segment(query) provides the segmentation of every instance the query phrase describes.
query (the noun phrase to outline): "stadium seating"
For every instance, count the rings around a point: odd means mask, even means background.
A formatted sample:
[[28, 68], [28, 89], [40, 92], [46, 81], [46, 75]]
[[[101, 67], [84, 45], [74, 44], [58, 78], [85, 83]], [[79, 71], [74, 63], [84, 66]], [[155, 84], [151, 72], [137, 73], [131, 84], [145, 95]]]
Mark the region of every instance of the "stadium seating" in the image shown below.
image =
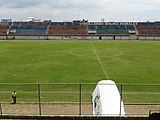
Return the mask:
[[7, 34], [7, 32], [9, 29], [9, 25], [0, 25], [0, 34]]
[[107, 35], [121, 35], [140, 34], [160, 34], [160, 23], [159, 21], [155, 22], [134, 22], [110, 22], [106, 23], [100, 22], [90, 22], [83, 20], [75, 20], [72, 22], [51, 22], [51, 20], [46, 20], [42, 22], [8, 22], [10, 23], [3, 25], [5, 24], [0, 23], [0, 34], [13, 34], [28, 35], [32, 34], [39, 35], [45, 34], [52, 35], [86, 35], [90, 34]]
[[43, 24], [42, 26], [42, 23], [38, 23], [30, 24], [32, 23], [28, 24], [23, 24], [25, 23], [21, 24], [13, 23], [13, 25], [11, 25], [10, 31], [11, 31], [15, 30], [15, 34], [46, 34], [47, 32], [48, 25]]
[[48, 34], [57, 34], [57, 35], [61, 34], [59, 35], [64, 34], [74, 34], [72, 35], [77, 34], [81, 34], [79, 35], [83, 34], [87, 34], [87, 29], [86, 25], [50, 25], [49, 29]]
[[139, 34], [160, 34], [160, 25], [137, 25], [136, 27]]
[[88, 27], [88, 31], [96, 31], [97, 34], [129, 34], [129, 31], [135, 31], [135, 29], [133, 25], [89, 25]]

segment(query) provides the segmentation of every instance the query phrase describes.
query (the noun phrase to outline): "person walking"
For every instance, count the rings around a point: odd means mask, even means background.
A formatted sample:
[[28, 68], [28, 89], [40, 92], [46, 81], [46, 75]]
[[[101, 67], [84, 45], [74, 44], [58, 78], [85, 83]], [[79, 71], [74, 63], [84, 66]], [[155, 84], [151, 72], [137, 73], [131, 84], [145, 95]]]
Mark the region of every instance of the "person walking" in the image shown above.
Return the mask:
[[11, 104], [16, 104], [16, 91], [13, 91], [12, 93], [12, 97], [13, 103]]

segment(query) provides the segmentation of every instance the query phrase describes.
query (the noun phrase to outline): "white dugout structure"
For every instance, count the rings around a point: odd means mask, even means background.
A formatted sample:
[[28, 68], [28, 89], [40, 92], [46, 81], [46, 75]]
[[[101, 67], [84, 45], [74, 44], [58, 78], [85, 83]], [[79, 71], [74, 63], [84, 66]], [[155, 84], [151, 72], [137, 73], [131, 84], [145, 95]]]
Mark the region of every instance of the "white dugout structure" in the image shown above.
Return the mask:
[[120, 116], [118, 117], [122, 116], [125, 116], [124, 105], [119, 92], [117, 87], [114, 81], [110, 80], [103, 80], [99, 82], [98, 83], [94, 90], [92, 94], [93, 112], [93, 116]]

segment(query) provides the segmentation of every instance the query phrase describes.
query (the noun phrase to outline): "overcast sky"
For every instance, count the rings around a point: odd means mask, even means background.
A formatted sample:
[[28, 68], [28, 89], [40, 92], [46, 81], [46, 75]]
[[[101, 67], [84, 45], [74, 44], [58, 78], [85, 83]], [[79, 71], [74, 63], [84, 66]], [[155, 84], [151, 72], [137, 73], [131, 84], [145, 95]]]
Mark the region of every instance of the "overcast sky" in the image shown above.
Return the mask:
[[74, 19], [87, 19], [90, 21], [101, 21], [102, 18], [105, 18], [105, 21], [147, 21], [147, 20], [151, 21], [160, 20], [160, 0], [0, 0], [0, 19], [5, 18], [10, 18], [14, 20], [26, 20], [27, 18], [32, 16], [38, 19], [46, 20], [59, 21], [71, 21]]

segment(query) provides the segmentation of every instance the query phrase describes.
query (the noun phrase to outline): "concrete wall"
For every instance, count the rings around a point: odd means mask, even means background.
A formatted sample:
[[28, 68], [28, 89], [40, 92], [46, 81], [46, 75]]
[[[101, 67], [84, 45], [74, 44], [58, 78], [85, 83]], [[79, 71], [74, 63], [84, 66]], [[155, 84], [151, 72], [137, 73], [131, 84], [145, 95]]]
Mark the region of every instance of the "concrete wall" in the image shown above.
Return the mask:
[[120, 35], [114, 36], [102, 36], [104, 35], [100, 36], [90, 36], [92, 35], [88, 36], [42, 36], [44, 35], [36, 36], [18, 36], [12, 35], [10, 36], [0, 36], [0, 40], [160, 40], [160, 36], [138, 36], [134, 35], [126, 36], [118, 36]]

